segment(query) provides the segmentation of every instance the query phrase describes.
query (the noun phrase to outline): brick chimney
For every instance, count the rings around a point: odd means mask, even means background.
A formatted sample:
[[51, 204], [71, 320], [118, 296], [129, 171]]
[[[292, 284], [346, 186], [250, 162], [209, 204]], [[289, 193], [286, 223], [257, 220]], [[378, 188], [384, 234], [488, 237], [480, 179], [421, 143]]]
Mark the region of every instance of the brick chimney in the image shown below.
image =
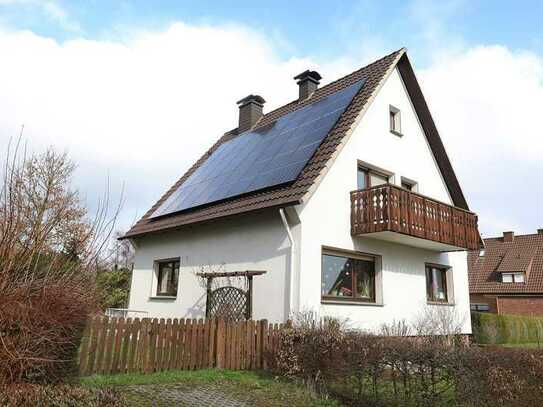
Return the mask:
[[242, 99], [237, 102], [239, 109], [239, 121], [238, 130], [240, 133], [248, 130], [252, 128], [257, 122], [263, 114], [263, 105], [265, 101], [261, 96], [257, 95], [249, 95]]
[[299, 101], [303, 101], [312, 95], [318, 88], [319, 82], [322, 78], [318, 72], [314, 71], [307, 70], [294, 77], [299, 87]]
[[503, 232], [503, 242], [505, 242], [510, 243], [514, 241], [514, 232], [512, 231], [506, 231], [508, 232]]

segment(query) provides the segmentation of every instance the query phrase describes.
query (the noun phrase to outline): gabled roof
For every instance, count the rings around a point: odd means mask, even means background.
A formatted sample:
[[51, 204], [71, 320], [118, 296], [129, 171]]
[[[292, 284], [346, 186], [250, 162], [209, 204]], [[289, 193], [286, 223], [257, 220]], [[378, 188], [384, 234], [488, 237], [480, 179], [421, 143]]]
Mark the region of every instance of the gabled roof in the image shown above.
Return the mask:
[[[543, 294], [543, 234], [515, 235], [513, 242], [504, 242], [503, 238], [484, 238], [485, 246], [484, 254], [474, 251], [468, 253], [468, 266], [470, 293], [523, 294]], [[525, 283], [502, 283], [502, 273], [516, 273], [525, 273]]]
[[319, 89], [310, 98], [300, 102], [296, 100], [266, 114], [258, 122], [255, 129], [271, 124], [281, 116], [312, 103], [341, 90], [362, 79], [367, 81], [355, 97], [294, 182], [267, 190], [255, 192], [161, 218], [151, 219], [151, 215], [221, 144], [237, 136], [237, 129], [227, 132], [172, 186], [126, 234], [123, 238], [129, 238], [162, 231], [175, 229], [186, 225], [265, 208], [281, 207], [298, 204], [304, 201], [318, 183], [321, 175], [331, 164], [358, 116], [366, 110], [382, 85], [395, 67], [399, 70], [428, 140], [450, 194], [455, 205], [464, 209], [469, 210], [461, 189], [429, 111], [406, 53], [403, 48]]

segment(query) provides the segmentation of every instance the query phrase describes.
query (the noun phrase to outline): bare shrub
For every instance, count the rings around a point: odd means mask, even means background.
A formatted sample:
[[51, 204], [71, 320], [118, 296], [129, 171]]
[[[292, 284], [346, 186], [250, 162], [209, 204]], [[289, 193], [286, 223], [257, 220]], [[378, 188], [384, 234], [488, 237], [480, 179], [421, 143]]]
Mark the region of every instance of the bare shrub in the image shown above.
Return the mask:
[[75, 407], [120, 407], [125, 405], [124, 400], [120, 394], [111, 388], [97, 389], [89, 389], [67, 385], [60, 385], [54, 386], [46, 385], [24, 384], [0, 386], [0, 405], [14, 407], [44, 406]]
[[[348, 329], [336, 321], [328, 325], [314, 314], [306, 313], [300, 321], [282, 334], [278, 357], [277, 371], [286, 376], [300, 379], [322, 394], [332, 394], [346, 405], [361, 406], [463, 406], [468, 407], [485, 406], [539, 406], [543, 396], [543, 351], [514, 349], [467, 347], [462, 341], [450, 340], [460, 331], [461, 325], [456, 317], [446, 314], [427, 314], [418, 319], [418, 326], [425, 335], [413, 337], [402, 335], [410, 330], [405, 322], [396, 322], [382, 328], [385, 337]], [[443, 332], [445, 335], [431, 335], [430, 332]], [[428, 315], [440, 319], [433, 322]]]
[[543, 399], [543, 352], [539, 350], [509, 349], [498, 347], [489, 347], [485, 348], [473, 347], [463, 349], [462, 352], [457, 353], [451, 367], [455, 380], [456, 400], [459, 405], [472, 407], [479, 406], [540, 406]]
[[411, 336], [413, 333], [413, 328], [404, 320], [394, 320], [390, 323], [383, 323], [380, 329], [380, 333], [382, 336], [403, 337]]
[[296, 315], [290, 327], [281, 332], [279, 349], [276, 354], [275, 369], [281, 374], [288, 377], [301, 379], [314, 394], [325, 394], [327, 380], [336, 376], [337, 371], [342, 368], [336, 363], [343, 360], [340, 355], [342, 351], [341, 347], [345, 339], [345, 321], [332, 318], [319, 318], [317, 314], [310, 312], [306, 312]]
[[78, 345], [88, 315], [96, 310], [94, 290], [95, 269], [100, 259], [100, 252], [112, 231], [118, 208], [109, 216], [107, 193], [91, 220], [77, 192], [70, 188], [71, 177], [75, 167], [65, 154], [60, 154], [51, 149], [41, 154], [27, 156], [16, 148], [8, 154], [3, 169], [0, 192], [0, 382], [42, 382], [55, 381], [74, 371]]
[[443, 306], [433, 306], [423, 308], [422, 312], [415, 318], [412, 324], [414, 334], [420, 336], [425, 336], [433, 340], [443, 341], [450, 345], [461, 341], [460, 337], [465, 320], [465, 316], [460, 315], [457, 311], [455, 307]]

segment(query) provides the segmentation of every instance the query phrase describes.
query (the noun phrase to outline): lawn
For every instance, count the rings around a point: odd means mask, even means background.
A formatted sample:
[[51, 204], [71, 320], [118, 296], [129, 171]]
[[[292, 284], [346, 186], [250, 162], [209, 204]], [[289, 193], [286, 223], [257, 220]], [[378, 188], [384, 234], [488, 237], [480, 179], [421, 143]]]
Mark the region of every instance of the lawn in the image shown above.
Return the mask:
[[212, 391], [217, 390], [231, 397], [236, 398], [259, 407], [285, 406], [294, 407], [310, 406], [329, 407], [341, 405], [336, 401], [329, 399], [317, 399], [311, 396], [304, 387], [282, 379], [278, 379], [265, 372], [220, 370], [221, 369], [204, 369], [195, 371], [175, 370], [167, 371], [144, 375], [140, 374], [97, 375], [81, 378], [80, 382], [84, 387], [97, 388], [113, 387], [125, 395], [129, 405], [149, 405], [156, 400], [146, 396], [144, 401], [141, 394], [144, 392], [135, 393], [133, 389], [166, 389], [169, 393], [173, 387], [177, 391], [192, 390], [199, 388]]
[[543, 343], [507, 343], [499, 345], [500, 346], [511, 348], [533, 348], [531, 349], [543, 348]]

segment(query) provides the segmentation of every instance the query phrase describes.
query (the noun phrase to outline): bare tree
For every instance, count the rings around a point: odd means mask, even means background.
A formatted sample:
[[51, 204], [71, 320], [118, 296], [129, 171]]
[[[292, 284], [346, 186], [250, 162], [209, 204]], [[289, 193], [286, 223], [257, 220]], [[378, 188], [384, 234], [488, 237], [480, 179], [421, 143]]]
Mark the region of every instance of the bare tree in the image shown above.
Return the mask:
[[465, 320], [465, 316], [459, 313], [454, 307], [444, 306], [428, 306], [423, 308], [422, 312], [415, 318], [412, 324], [415, 335], [426, 336], [435, 340], [444, 342], [448, 344], [454, 344], [459, 342]]
[[109, 189], [104, 193], [94, 214], [89, 215], [77, 191], [70, 187], [75, 166], [65, 154], [59, 153], [51, 148], [40, 154], [27, 154], [19, 139], [16, 143], [10, 144], [0, 179], [0, 381], [33, 380], [48, 380], [61, 377], [73, 359], [81, 333], [89, 313], [95, 309], [94, 285], [94, 272], [105, 244], [112, 234], [120, 205], [110, 208], [109, 203]]

